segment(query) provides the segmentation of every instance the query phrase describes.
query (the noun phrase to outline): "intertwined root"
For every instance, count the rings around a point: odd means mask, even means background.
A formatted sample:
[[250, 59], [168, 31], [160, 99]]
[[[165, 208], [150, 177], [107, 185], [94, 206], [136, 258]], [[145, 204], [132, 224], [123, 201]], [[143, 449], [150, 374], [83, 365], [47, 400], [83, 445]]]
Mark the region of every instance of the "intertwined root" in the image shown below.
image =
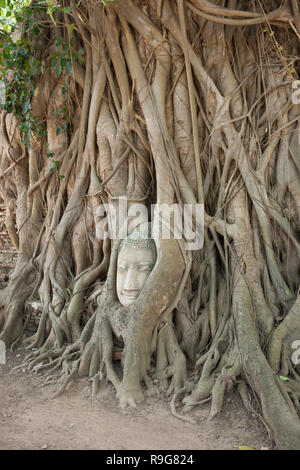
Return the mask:
[[[14, 115], [5, 112], [1, 114], [0, 189], [9, 211], [8, 227], [19, 252], [18, 265], [8, 288], [0, 293], [0, 338], [10, 347], [21, 337], [26, 300], [37, 294], [44, 309], [38, 331], [27, 343], [35, 349], [25, 360], [25, 367], [44, 374], [44, 384], [53, 383], [59, 375], [59, 394], [77, 377], [89, 376], [95, 394], [104, 378], [113, 383], [121, 404], [134, 406], [142, 397], [142, 382], [151, 394], [157, 388], [173, 394], [172, 407], [182, 398], [185, 412], [200, 403], [211, 401], [211, 417], [221, 412], [225, 392], [236, 384], [246, 407], [251, 408], [245, 383], [259, 396], [262, 414], [280, 446], [297, 446], [299, 401], [299, 370], [291, 360], [290, 342], [297, 338], [299, 325], [299, 137], [299, 105], [292, 104], [291, 83], [299, 71], [296, 58], [299, 38], [299, 16], [297, 2], [292, 1], [290, 11], [277, 0], [266, 2], [256, 10], [255, 2], [231, 1], [231, 10], [204, 6], [204, 2], [115, 0], [105, 9], [102, 2], [80, 1], [76, 7], [72, 40], [83, 46], [84, 58], [81, 64], [74, 59], [72, 75], [57, 75], [49, 68], [58, 31], [64, 45], [71, 45], [69, 23], [51, 24], [40, 41], [44, 46], [35, 51], [47, 70], [38, 78], [32, 103], [32, 113], [47, 125], [46, 136], [35, 136], [30, 148], [25, 148]], [[112, 295], [115, 284], [117, 244], [102, 239], [97, 230], [103, 201], [115, 205], [125, 198], [130, 202], [191, 204], [193, 212], [198, 202], [205, 204], [204, 247], [192, 255], [165, 240], [149, 285], [134, 308], [127, 312], [119, 311]], [[113, 359], [115, 338], [125, 343], [122, 362], [123, 378], [119, 377]], [[68, 104], [70, 109], [68, 125], [63, 125], [60, 111]], [[187, 361], [197, 364], [192, 378], [187, 379]], [[53, 173], [50, 152], [59, 168]], [[174, 313], [174, 319], [165, 315], [166, 309]], [[97, 309], [95, 302], [100, 294], [102, 301]]]
[[186, 358], [179, 345], [176, 337], [173, 324], [169, 322], [162, 322], [157, 336], [156, 359], [156, 367], [154, 377], [155, 381], [160, 389], [166, 391], [167, 395], [170, 395], [183, 388], [187, 377], [187, 363]]

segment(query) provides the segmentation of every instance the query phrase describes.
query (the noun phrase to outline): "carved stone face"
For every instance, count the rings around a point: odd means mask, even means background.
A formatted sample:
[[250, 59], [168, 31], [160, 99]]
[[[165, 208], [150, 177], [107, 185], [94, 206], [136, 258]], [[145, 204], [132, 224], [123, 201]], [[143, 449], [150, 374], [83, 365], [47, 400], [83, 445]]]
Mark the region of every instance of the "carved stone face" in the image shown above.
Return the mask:
[[117, 266], [117, 292], [118, 298], [121, 304], [126, 307], [135, 301], [142, 289], [156, 261], [155, 254], [152, 249], [148, 247], [129, 246], [125, 246], [119, 251]]

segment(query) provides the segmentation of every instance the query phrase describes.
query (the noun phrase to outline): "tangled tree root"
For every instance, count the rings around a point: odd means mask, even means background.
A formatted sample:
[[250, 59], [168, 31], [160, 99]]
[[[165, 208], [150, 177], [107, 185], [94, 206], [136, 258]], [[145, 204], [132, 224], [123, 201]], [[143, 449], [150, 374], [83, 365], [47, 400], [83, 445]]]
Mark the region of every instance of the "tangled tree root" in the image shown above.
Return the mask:
[[[195, 406], [211, 401], [210, 418], [220, 414], [227, 391], [236, 386], [247, 409], [253, 409], [247, 387], [254, 393], [264, 421], [280, 449], [300, 449], [300, 370], [292, 359], [292, 343], [300, 338], [299, 311], [300, 208], [299, 175], [299, 104], [295, 103], [291, 82], [299, 77], [299, 8], [296, 1], [245, 2], [234, 0], [223, 6], [207, 2], [116, 0], [105, 7], [103, 2], [80, 1], [68, 11], [55, 11], [55, 22], [49, 22], [45, 12], [38, 12], [35, 24], [43, 21], [43, 34], [32, 41], [32, 54], [46, 69], [36, 79], [31, 106], [31, 115], [46, 126], [44, 135], [35, 135], [29, 148], [25, 148], [15, 115], [1, 110], [0, 191], [8, 209], [7, 225], [18, 254], [18, 263], [7, 288], [0, 292], [0, 338], [10, 348], [22, 337], [27, 301], [35, 296], [43, 307], [38, 330], [27, 342], [30, 352], [21, 367], [42, 374], [42, 387], [59, 381], [56, 397], [76, 379], [88, 376], [95, 396], [103, 379], [112, 383], [122, 406], [135, 406], [148, 394], [164, 391], [171, 398], [172, 413], [177, 416], [176, 404], [182, 399], [184, 417]], [[150, 204], [190, 207], [191, 227], [198, 227], [197, 204], [204, 204], [203, 248], [194, 250], [179, 240], [156, 239], [158, 258], [137, 300], [128, 308], [122, 307], [115, 292], [119, 240], [105, 238], [105, 224], [124, 200], [131, 210], [133, 203], [144, 203], [148, 212]], [[72, 59], [72, 74], [53, 72], [53, 50], [66, 52]], [[122, 355], [120, 369], [114, 362], [115, 354]], [[68, 110], [67, 124], [59, 111], [64, 109]], [[108, 202], [108, 217], [101, 211]], [[26, 27], [26, 41], [32, 31]], [[58, 34], [62, 44], [56, 46]]]

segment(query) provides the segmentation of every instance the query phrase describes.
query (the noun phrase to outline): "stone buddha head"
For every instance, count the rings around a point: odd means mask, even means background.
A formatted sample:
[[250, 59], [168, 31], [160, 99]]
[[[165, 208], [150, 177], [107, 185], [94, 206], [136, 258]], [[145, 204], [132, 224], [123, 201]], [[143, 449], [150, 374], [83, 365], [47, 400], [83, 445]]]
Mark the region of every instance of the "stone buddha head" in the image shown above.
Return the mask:
[[155, 243], [151, 236], [151, 224], [147, 222], [140, 225], [128, 236], [121, 243], [118, 254], [117, 267], [117, 295], [121, 304], [126, 307], [133, 303], [137, 298], [142, 290], [144, 285], [154, 266], [157, 256]]

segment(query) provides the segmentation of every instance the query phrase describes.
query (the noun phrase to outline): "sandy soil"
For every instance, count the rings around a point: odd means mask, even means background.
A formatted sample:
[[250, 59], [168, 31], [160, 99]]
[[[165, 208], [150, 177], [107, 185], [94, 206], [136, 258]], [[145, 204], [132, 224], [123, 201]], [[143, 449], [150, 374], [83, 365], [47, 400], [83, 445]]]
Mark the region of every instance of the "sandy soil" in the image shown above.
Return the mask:
[[113, 388], [109, 385], [103, 385], [98, 398], [92, 401], [86, 379], [75, 384], [61, 396], [53, 400], [49, 400], [49, 395], [54, 392], [54, 387], [38, 388], [42, 381], [40, 377], [28, 372], [11, 372], [12, 368], [21, 363], [24, 351], [20, 350], [13, 354], [9, 353], [6, 365], [0, 365], [0, 449], [86, 449], [127, 450], [140, 449], [158, 450], [213, 449], [238, 449], [242, 444], [258, 449], [271, 446], [265, 429], [259, 419], [245, 411], [239, 397], [234, 394], [229, 395], [221, 417], [208, 422], [209, 404], [193, 410], [191, 414], [198, 424], [192, 424], [180, 421], [172, 416], [167, 398], [163, 396], [147, 398], [145, 402], [134, 410], [120, 410]]

